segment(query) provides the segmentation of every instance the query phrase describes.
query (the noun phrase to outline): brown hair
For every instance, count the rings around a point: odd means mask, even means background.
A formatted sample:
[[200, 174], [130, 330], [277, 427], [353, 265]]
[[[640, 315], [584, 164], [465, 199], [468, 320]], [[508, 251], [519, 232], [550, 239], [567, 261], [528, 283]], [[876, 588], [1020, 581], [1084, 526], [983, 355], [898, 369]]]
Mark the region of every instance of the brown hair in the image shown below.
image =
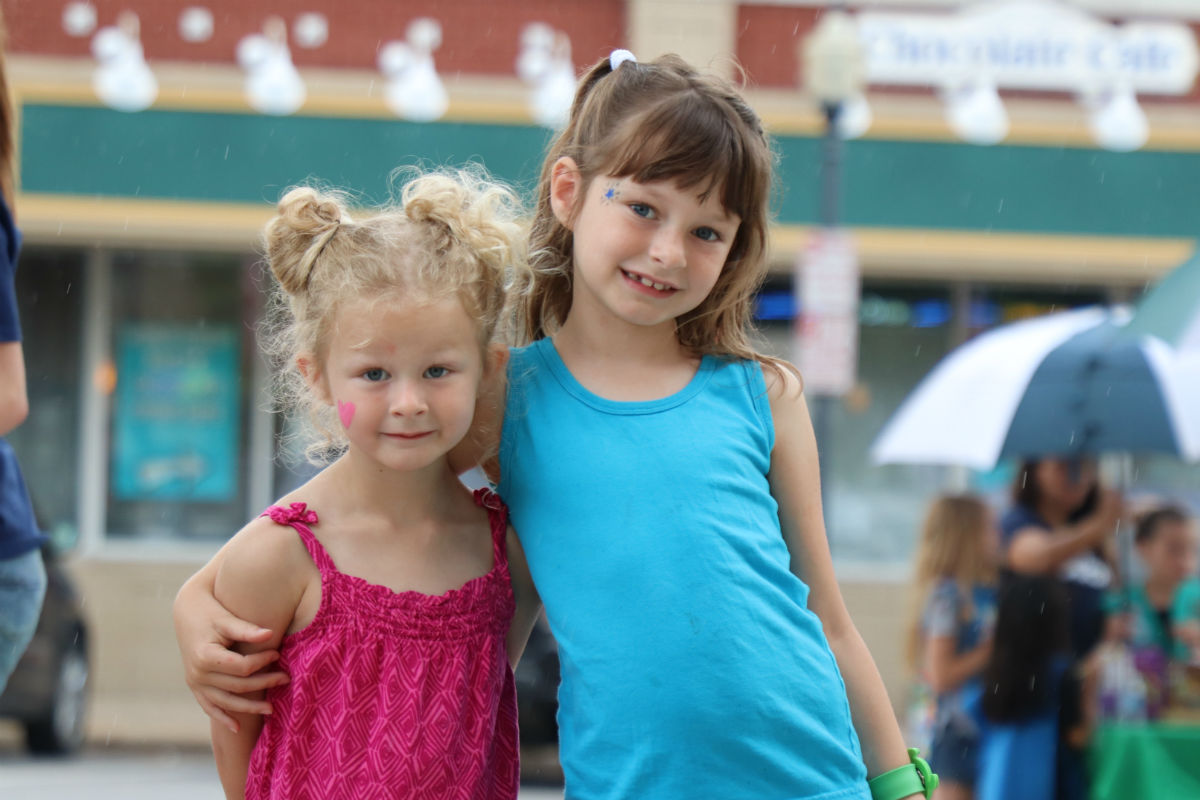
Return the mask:
[[302, 186], [288, 191], [278, 203], [278, 214], [265, 227], [267, 260], [278, 285], [268, 317], [264, 347], [278, 368], [277, 399], [284, 412], [306, 407], [320, 440], [308, 447], [309, 461], [325, 463], [345, 447], [345, 437], [330, 407], [316, 396], [298, 371], [297, 358], [307, 354], [323, 362], [339, 308], [347, 302], [365, 298], [384, 303], [399, 297], [421, 300], [457, 297], [477, 326], [481, 349], [508, 331], [510, 301], [528, 282], [519, 205], [514, 194], [476, 170], [419, 176], [402, 188], [400, 206], [381, 209], [358, 219], [351, 216], [346, 195]]
[[732, 83], [714, 75], [700, 74], [676, 55], [666, 55], [648, 63], [625, 62], [614, 73], [605, 57], [581, 78], [567, 126], [550, 145], [541, 174], [529, 245], [534, 284], [523, 305], [522, 331], [530, 341], [548, 336], [565, 321], [571, 306], [573, 233], [556, 218], [549, 202], [553, 164], [561, 157], [572, 158], [582, 174], [584, 190], [597, 175], [628, 177], [639, 182], [670, 180], [685, 189], [695, 188], [703, 198], [716, 191], [725, 210], [742, 218], [724, 269], [712, 291], [698, 307], [677, 319], [677, 335], [681, 344], [695, 355], [711, 354], [756, 359], [776, 366], [779, 362], [755, 353], [748, 336], [754, 294], [765, 276], [769, 200], [774, 157], [760, 121]]
[[994, 583], [997, 573], [996, 564], [986, 545], [990, 515], [986, 502], [974, 495], [941, 495], [931, 503], [926, 514], [917, 551], [907, 648], [909, 662], [914, 670], [919, 670], [924, 638], [922, 620], [925, 606], [934, 583], [941, 579], [954, 579], [958, 585], [965, 616], [969, 616], [972, 609], [970, 587], [976, 583]]
[[1147, 544], [1155, 538], [1162, 526], [1174, 524], [1186, 526], [1189, 522], [1189, 517], [1182, 507], [1169, 505], [1153, 509], [1140, 516], [1137, 520], [1134, 539], [1136, 544]]
[[[1042, 462], [1054, 460], [1047, 457], [1025, 459], [1021, 461], [1015, 473], [1011, 491], [1012, 500], [1015, 505], [1037, 512], [1042, 500], [1043, 492], [1036, 475]], [[1076, 522], [1091, 514], [1099, 501], [1100, 487], [1098, 477], [1092, 484], [1087, 494], [1078, 506], [1069, 513], [1068, 522]]]
[[14, 110], [7, 80], [7, 66], [5, 62], [5, 54], [7, 50], [7, 29], [2, 10], [0, 10], [0, 190], [7, 205], [12, 209], [14, 198], [14, 153], [15, 149], [14, 134]]

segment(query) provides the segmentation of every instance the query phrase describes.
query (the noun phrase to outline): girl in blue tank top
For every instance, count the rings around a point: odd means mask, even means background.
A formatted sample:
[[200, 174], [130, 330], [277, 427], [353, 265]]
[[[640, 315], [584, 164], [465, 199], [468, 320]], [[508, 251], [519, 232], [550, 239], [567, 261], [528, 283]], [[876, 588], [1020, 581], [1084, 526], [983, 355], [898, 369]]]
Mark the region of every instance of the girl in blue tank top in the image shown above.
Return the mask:
[[[491, 463], [561, 651], [560, 748], [568, 798], [671, 800], [688, 797], [833, 800], [896, 800], [930, 794], [937, 780], [905, 748], [883, 682], [839, 595], [824, 530], [815, 439], [796, 368], [755, 352], [747, 337], [754, 294], [765, 274], [772, 153], [760, 121], [728, 81], [698, 73], [674, 55], [643, 64], [619, 50], [582, 77], [567, 126], [551, 145], [543, 168], [530, 240], [535, 284], [523, 294], [519, 336], [532, 344], [511, 351], [507, 392], [477, 424], [501, 442], [476, 437], [477, 450], [499, 454]], [[205, 642], [245, 634], [212, 607], [198, 575], [175, 604], [190, 685], [208, 705], [233, 702], [226, 691], [261, 688], [274, 673], [235, 682]]]

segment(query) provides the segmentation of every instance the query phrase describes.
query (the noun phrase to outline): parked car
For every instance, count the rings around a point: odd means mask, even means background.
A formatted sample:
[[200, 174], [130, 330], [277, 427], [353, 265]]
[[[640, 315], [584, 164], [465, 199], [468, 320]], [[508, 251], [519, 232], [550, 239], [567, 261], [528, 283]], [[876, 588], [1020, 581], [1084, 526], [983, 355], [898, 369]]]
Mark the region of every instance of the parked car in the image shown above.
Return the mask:
[[0, 699], [0, 717], [16, 719], [23, 725], [28, 749], [39, 754], [72, 754], [83, 744], [89, 684], [88, 632], [80, 597], [52, 546], [46, 545], [42, 551], [48, 578], [46, 595], [37, 629], [27, 650], [15, 668]]

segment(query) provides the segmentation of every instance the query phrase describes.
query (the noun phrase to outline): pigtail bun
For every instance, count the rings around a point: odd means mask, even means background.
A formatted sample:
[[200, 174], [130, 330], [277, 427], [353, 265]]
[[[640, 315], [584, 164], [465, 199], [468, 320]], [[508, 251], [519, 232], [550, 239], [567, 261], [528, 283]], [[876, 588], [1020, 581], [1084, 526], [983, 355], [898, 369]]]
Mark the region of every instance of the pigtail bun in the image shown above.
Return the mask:
[[276, 216], [268, 223], [265, 232], [267, 254], [272, 272], [285, 292], [295, 296], [306, 290], [318, 258], [334, 237], [341, 225], [351, 221], [342, 201], [337, 195], [320, 193], [309, 187], [300, 187], [288, 191], [278, 203]]
[[508, 288], [516, 281], [523, 281], [524, 254], [526, 237], [520, 222], [521, 212], [519, 200], [510, 189], [467, 171], [451, 174], [431, 174], [416, 178], [405, 185], [401, 197], [404, 213], [410, 222], [425, 228], [433, 250], [443, 256], [459, 248], [478, 262], [491, 277], [480, 277], [499, 288]]

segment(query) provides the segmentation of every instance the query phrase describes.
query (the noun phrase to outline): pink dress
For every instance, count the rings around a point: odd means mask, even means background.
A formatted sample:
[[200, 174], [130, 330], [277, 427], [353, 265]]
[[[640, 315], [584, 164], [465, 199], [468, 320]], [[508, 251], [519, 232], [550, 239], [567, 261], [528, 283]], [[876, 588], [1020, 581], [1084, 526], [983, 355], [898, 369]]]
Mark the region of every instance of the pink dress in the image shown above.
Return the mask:
[[322, 596], [312, 624], [284, 638], [279, 663], [291, 676], [291, 682], [266, 692], [275, 712], [266, 718], [249, 763], [246, 800], [389, 800], [393, 798], [508, 800], [517, 796], [519, 777], [517, 713], [514, 678], [507, 659], [506, 636], [515, 609], [506, 554], [507, 511], [496, 494], [480, 489], [475, 502], [486, 509], [491, 523], [494, 565], [488, 573], [438, 597], [411, 591], [399, 593], [340, 572], [310, 529], [318, 517], [302, 503], [270, 508], [264, 515], [297, 531], [321, 573]]

